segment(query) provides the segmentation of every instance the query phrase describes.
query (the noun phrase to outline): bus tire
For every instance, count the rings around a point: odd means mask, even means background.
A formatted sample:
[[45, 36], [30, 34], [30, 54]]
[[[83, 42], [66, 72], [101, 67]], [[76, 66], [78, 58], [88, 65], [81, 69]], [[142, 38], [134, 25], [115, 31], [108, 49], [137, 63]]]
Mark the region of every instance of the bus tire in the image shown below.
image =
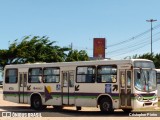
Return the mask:
[[112, 113], [114, 110], [112, 106], [112, 101], [108, 98], [102, 98], [100, 102], [100, 108], [101, 112], [105, 112]]
[[34, 96], [33, 96], [31, 100], [31, 107], [36, 110], [41, 110], [46, 108], [47, 106], [46, 105], [42, 105], [42, 102], [40, 96], [36, 96], [38, 95]]

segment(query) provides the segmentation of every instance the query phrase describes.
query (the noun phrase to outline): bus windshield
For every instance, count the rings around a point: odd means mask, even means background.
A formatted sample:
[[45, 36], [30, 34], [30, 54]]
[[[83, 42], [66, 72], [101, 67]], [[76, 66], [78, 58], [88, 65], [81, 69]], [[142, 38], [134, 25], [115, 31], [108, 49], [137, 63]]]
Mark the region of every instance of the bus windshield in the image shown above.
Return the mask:
[[147, 69], [136, 69], [135, 72], [135, 82], [134, 80], [135, 87], [137, 90], [145, 92], [148, 92], [156, 90], [156, 72], [155, 70]]

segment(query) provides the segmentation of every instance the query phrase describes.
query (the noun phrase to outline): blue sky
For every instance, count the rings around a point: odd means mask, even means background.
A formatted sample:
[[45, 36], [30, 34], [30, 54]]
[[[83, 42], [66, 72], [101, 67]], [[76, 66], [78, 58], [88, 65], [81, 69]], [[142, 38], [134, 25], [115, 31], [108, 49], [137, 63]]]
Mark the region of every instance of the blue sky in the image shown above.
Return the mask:
[[[150, 29], [150, 23], [145, 21], [148, 19], [157, 19], [157, 22], [153, 22], [153, 27], [157, 26], [153, 31], [153, 53], [160, 53], [159, 44], [160, 46], [160, 28], [158, 25], [160, 24], [160, 15], [159, 10], [160, 0], [0, 0], [0, 41], [1, 39], [0, 49], [8, 49], [9, 40], [11, 44], [16, 38], [20, 42], [24, 36], [30, 35], [35, 36], [48, 36], [51, 41], [57, 41], [56, 44], [62, 47], [65, 46], [69, 46], [72, 42], [73, 46], [73, 49], [86, 50], [89, 56], [93, 56], [93, 38], [102, 37], [107, 39], [106, 52], [106, 57], [114, 59], [122, 59], [127, 56], [132, 56], [136, 54], [141, 54], [145, 53], [150, 52], [150, 31], [138, 38], [135, 37], [136, 36]], [[121, 42], [126, 40], [129, 42], [124, 42], [124, 44], [119, 44]], [[115, 45], [111, 47], [111, 45], [115, 44], [118, 43], [115, 47]], [[134, 37], [137, 38], [135, 39], [130, 39]]]

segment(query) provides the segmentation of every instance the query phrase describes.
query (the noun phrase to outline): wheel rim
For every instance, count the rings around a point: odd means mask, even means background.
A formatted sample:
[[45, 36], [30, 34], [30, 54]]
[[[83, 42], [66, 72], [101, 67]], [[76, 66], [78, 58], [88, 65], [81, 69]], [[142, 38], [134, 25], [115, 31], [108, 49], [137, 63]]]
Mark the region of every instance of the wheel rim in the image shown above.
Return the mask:
[[105, 111], [109, 111], [110, 105], [109, 106], [108, 102], [104, 102], [103, 104], [103, 108]]
[[34, 103], [35, 108], [38, 108], [40, 105], [40, 101], [39, 100], [35, 100]]

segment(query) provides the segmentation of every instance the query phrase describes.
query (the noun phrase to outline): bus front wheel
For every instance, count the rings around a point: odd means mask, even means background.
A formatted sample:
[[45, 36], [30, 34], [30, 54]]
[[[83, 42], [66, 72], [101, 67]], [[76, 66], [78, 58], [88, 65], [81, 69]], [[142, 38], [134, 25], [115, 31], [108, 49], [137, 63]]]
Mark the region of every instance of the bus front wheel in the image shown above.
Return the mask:
[[101, 112], [109, 112], [110, 113], [114, 111], [113, 109], [111, 100], [106, 98], [102, 98], [100, 102], [100, 108]]

